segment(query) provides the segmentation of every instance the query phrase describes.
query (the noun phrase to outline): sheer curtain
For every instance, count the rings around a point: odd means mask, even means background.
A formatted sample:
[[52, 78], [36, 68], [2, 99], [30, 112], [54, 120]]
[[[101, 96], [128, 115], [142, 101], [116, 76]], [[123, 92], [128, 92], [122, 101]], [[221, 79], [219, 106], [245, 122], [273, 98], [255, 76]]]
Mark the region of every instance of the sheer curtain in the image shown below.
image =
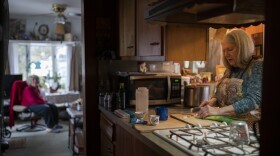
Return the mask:
[[71, 59], [73, 55], [72, 53], [72, 49], [73, 49], [72, 45], [67, 45], [67, 72], [66, 76], [67, 74], [66, 80], [66, 84], [65, 88], [68, 92], [70, 90], [69, 86], [70, 88], [70, 82], [71, 68]]
[[18, 61], [19, 63], [18, 58], [18, 53], [15, 49], [15, 47], [17, 43], [11, 42], [9, 42], [8, 55], [9, 69], [10, 73], [8, 74], [19, 74], [19, 66]]
[[80, 64], [79, 60], [81, 60], [80, 55], [80, 47], [77, 43], [74, 47], [73, 45], [72, 51], [72, 55], [70, 59], [69, 59], [71, 64], [68, 66], [70, 71], [69, 70], [70, 75], [69, 73], [70, 77], [69, 75], [70, 83], [69, 90], [79, 91], [80, 90], [79, 81], [79, 75], [80, 71], [79, 64]]
[[222, 47], [221, 42], [227, 30], [226, 28], [215, 29], [211, 28], [209, 30], [209, 47], [208, 60], [206, 66], [207, 71], [212, 72], [215, 76], [216, 74], [216, 65], [223, 65], [222, 58]]

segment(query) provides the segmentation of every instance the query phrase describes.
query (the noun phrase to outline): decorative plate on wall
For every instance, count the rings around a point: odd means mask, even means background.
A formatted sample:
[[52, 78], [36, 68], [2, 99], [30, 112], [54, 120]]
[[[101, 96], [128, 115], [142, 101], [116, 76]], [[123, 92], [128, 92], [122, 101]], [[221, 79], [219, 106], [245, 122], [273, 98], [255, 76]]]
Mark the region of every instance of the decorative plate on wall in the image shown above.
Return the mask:
[[49, 29], [48, 25], [44, 24], [43, 24], [39, 26], [38, 30], [39, 34], [43, 36], [47, 36], [49, 31]]

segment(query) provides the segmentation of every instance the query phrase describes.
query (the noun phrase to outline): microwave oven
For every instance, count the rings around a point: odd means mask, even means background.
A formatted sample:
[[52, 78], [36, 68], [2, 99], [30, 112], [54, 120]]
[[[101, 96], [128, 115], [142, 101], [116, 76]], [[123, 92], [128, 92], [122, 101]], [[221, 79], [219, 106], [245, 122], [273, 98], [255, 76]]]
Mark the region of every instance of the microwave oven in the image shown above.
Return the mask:
[[172, 104], [181, 103], [181, 75], [177, 74], [176, 75], [165, 73], [167, 74], [135, 74], [126, 76], [124, 80], [124, 85], [126, 96], [126, 105], [129, 106], [135, 106], [136, 104], [136, 89], [140, 87], [146, 87], [149, 91], [149, 105], [161, 105]]

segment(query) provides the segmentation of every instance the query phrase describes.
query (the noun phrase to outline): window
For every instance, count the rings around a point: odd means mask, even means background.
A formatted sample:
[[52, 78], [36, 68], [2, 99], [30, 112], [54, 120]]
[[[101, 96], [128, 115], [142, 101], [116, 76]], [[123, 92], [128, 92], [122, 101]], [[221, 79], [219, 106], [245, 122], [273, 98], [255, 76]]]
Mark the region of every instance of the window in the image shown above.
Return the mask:
[[71, 44], [52, 43], [46, 42], [48, 43], [37, 42], [39, 43], [32, 43], [10, 42], [9, 53], [9, 58], [11, 73], [14, 74], [19, 74], [19, 73], [23, 75], [23, 79], [26, 79], [28, 75], [34, 75], [32, 74], [38, 75], [41, 79], [41, 83], [44, 87], [48, 87], [53, 86], [53, 88], [57, 88], [57, 84], [61, 89], [68, 89], [70, 70], [68, 69], [69, 65], [68, 64], [71, 57], [72, 48]]

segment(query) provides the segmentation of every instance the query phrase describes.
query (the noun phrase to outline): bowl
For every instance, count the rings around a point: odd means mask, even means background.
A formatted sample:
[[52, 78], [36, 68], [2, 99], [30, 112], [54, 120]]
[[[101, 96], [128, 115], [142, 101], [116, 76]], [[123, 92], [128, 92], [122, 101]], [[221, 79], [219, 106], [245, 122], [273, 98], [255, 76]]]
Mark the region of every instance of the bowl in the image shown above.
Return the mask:
[[144, 118], [146, 113], [144, 112], [136, 112], [134, 113], [137, 118], [139, 119], [143, 119]]

